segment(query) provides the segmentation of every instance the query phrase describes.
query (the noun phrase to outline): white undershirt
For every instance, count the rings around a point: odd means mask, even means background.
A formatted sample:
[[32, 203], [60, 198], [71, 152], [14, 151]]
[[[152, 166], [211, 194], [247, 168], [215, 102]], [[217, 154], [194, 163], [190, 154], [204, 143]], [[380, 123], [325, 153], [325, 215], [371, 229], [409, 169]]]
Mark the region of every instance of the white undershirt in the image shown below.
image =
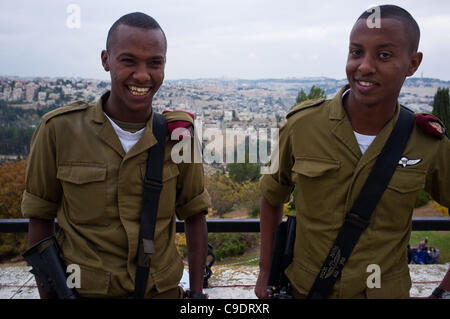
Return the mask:
[[108, 119], [113, 127], [122, 145], [125, 152], [126, 153], [137, 143], [144, 133], [145, 127], [133, 133], [131, 132], [126, 131], [121, 128], [110, 118], [105, 114], [105, 115]]
[[[377, 136], [369, 135], [365, 135], [358, 133], [355, 131], [353, 131], [358, 144], [363, 155], [365, 152], [369, 147], [375, 138]], [[348, 90], [344, 91], [341, 97], [341, 99], [343, 99], [345, 95], [349, 93], [350, 91], [350, 89], [346, 89]]]
[[375, 138], [377, 136], [359, 134], [355, 131], [353, 131], [356, 138], [358, 144], [363, 155], [365, 152], [369, 147]]

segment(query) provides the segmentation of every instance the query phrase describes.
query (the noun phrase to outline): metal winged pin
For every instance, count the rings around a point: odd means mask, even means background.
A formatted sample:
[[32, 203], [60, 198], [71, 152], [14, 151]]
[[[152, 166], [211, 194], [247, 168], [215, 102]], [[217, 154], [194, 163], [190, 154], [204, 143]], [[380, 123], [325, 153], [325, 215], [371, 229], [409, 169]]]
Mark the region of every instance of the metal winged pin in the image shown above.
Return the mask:
[[415, 165], [422, 161], [422, 159], [410, 159], [404, 156], [399, 160], [398, 164], [402, 166], [404, 169], [406, 166], [410, 166]]

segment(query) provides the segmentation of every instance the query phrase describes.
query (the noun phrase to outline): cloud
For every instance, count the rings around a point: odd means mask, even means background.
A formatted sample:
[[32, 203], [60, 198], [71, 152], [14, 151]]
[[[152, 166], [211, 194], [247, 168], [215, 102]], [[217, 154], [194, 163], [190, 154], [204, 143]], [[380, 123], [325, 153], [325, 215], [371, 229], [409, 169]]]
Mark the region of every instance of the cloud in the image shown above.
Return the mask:
[[[246, 78], [326, 75], [332, 77], [345, 77], [344, 71], [347, 49], [348, 35], [357, 16], [370, 5], [370, 1], [360, 0], [346, 2], [306, 0], [241, 0], [213, 1], [201, 0], [179, 1], [174, 0], [126, 1], [49, 0], [33, 1], [0, 1], [0, 70], [9, 74], [26, 75], [74, 75], [104, 79], [108, 77], [101, 67], [99, 55], [105, 44], [107, 31], [113, 22], [123, 14], [135, 11], [142, 11], [154, 16], [165, 30], [169, 43], [166, 77], [171, 79], [226, 76]], [[450, 79], [449, 65], [441, 61], [450, 54], [450, 43], [442, 40], [442, 35], [449, 34], [450, 16], [445, 13], [450, 11], [450, 3], [439, 1], [424, 3], [418, 0], [397, 1], [414, 15], [422, 29], [421, 48], [425, 54], [421, 70], [428, 76]], [[67, 6], [72, 3], [80, 4], [81, 12], [81, 29], [69, 29], [66, 24]]]

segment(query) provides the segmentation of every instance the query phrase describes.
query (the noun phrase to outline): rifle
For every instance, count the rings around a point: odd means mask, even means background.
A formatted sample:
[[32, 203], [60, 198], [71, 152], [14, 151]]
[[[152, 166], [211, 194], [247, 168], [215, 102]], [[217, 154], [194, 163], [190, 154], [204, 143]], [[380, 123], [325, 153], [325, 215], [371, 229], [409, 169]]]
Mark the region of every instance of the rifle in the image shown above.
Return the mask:
[[292, 296], [288, 294], [289, 288], [289, 281], [285, 273], [285, 269], [291, 264], [293, 257], [293, 250], [295, 241], [296, 227], [296, 216], [288, 216], [287, 221], [280, 223], [275, 231], [271, 259], [271, 264], [268, 283], [268, 290], [270, 298], [275, 299], [292, 299]]
[[210, 277], [211, 277], [213, 273], [211, 269], [215, 261], [216, 257], [215, 255], [213, 246], [209, 243], [208, 242], [208, 246], [207, 259], [208, 261], [208, 256], [211, 256], [211, 258], [207, 264], [205, 266], [205, 270], [203, 280], [203, 288], [208, 288], [209, 286], [208, 281]]
[[49, 293], [56, 293], [59, 299], [76, 299], [76, 293], [74, 289], [67, 286], [67, 279], [63, 264], [59, 256], [60, 249], [54, 236], [50, 236], [40, 241], [31, 247], [22, 254], [24, 258], [32, 268], [30, 272], [38, 277], [44, 290]]

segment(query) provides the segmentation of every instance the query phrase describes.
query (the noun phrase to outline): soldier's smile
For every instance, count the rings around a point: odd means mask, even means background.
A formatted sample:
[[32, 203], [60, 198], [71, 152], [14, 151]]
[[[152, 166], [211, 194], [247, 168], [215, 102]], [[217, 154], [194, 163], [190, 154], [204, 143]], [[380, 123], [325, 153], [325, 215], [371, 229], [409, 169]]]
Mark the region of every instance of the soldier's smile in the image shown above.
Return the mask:
[[150, 92], [151, 88], [152, 87], [142, 87], [131, 85], [127, 85], [127, 87], [130, 93], [135, 96], [142, 96], [146, 95]]
[[355, 79], [354, 81], [355, 85], [355, 88], [363, 94], [367, 94], [371, 92], [381, 85], [380, 84], [374, 81], [362, 80]]

